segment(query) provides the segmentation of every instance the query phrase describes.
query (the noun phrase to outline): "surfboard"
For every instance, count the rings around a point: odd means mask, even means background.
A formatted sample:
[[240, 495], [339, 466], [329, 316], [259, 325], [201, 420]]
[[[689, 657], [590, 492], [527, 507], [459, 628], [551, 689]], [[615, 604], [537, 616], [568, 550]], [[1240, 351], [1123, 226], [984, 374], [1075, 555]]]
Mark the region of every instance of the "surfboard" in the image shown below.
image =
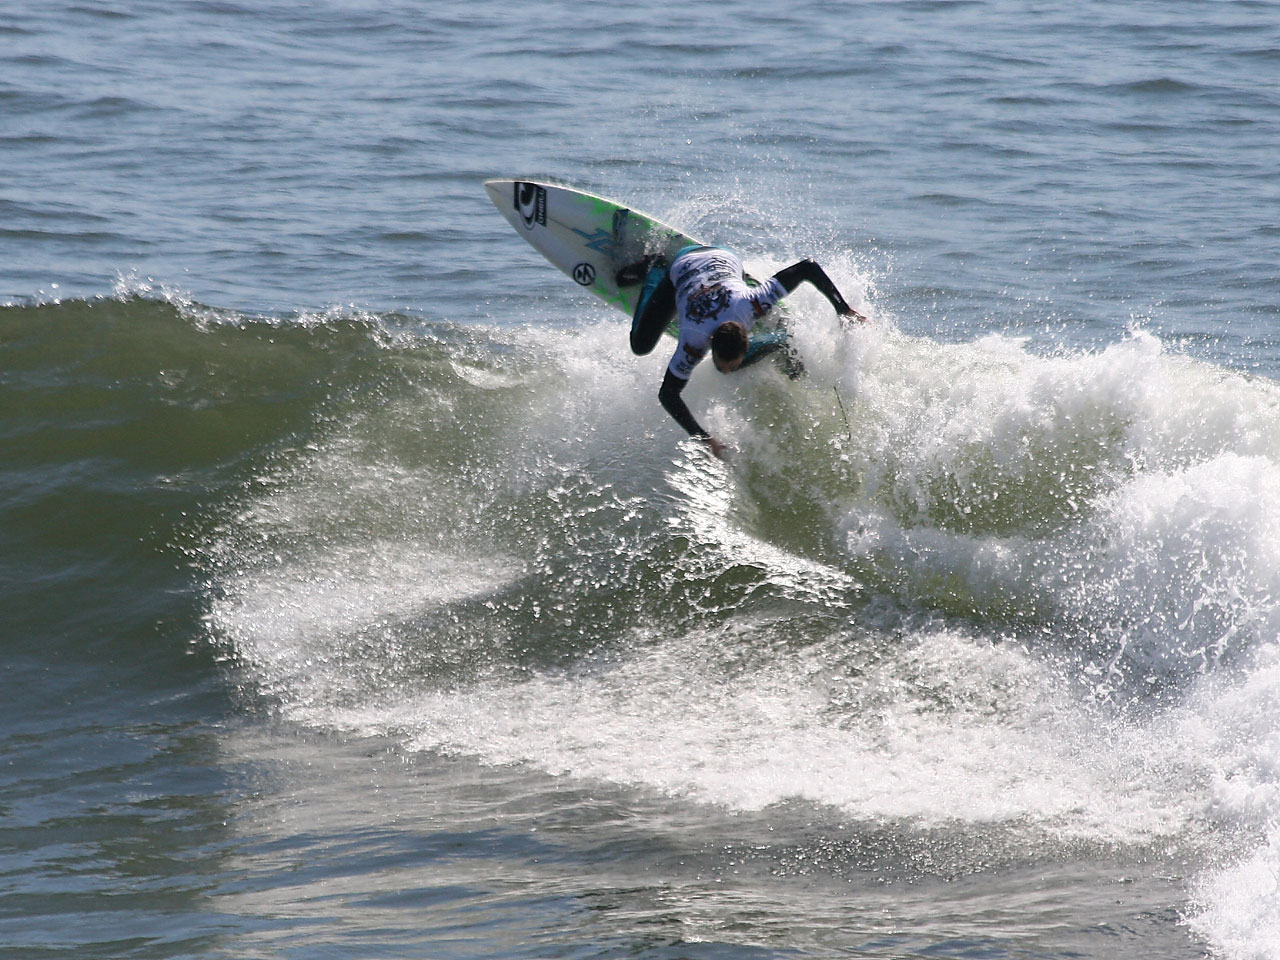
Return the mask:
[[[651, 216], [614, 201], [575, 189], [536, 181], [497, 179], [484, 182], [488, 195], [501, 214], [530, 245], [582, 287], [631, 316], [641, 289], [641, 281], [619, 287], [616, 274], [622, 267], [639, 262], [646, 256], [661, 255], [670, 260], [685, 246], [701, 244], [699, 240]], [[770, 330], [774, 338], [785, 342], [785, 334], [780, 331], [781, 311], [776, 308], [766, 326], [765, 317], [752, 332], [754, 336]], [[674, 321], [665, 331], [674, 337], [679, 334]], [[748, 275], [747, 282], [755, 286], [756, 281]]]
[[485, 181], [485, 190], [501, 214], [530, 245], [582, 287], [629, 315], [633, 312], [640, 289], [639, 283], [619, 288], [616, 279], [617, 270], [650, 255], [664, 255], [671, 259], [683, 247], [699, 243], [696, 239], [648, 215], [607, 199], [571, 188], [538, 182], [502, 179]]

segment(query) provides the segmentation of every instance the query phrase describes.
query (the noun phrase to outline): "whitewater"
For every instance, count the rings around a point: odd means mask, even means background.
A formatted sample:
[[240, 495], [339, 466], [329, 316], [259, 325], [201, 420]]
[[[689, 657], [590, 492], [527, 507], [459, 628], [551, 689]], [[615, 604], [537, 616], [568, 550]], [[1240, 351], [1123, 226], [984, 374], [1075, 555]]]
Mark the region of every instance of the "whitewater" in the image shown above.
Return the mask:
[[[629, 362], [615, 322], [555, 335], [510, 360], [500, 332], [489, 356], [449, 357], [441, 378], [339, 422], [219, 532], [211, 566], [217, 597], [207, 622], [247, 675], [300, 724], [363, 737], [391, 736], [410, 750], [464, 757], [753, 813], [800, 801], [835, 810], [853, 824], [896, 824], [906, 835], [991, 836], [1034, 860], [1096, 845], [1186, 872], [1195, 925], [1246, 923], [1250, 952], [1273, 931], [1272, 887], [1247, 880], [1274, 869], [1276, 641], [1280, 541], [1279, 392], [1271, 381], [1236, 375], [1174, 353], [1142, 330], [1101, 351], [1037, 356], [1005, 336], [943, 347], [903, 335], [883, 320], [872, 330], [843, 331], [815, 304], [796, 327], [809, 378], [795, 385], [771, 369], [700, 386], [698, 398], [737, 451], [728, 469], [672, 444], [660, 418], [634, 415], [652, 405], [653, 371]], [[846, 426], [831, 393], [850, 397]]]

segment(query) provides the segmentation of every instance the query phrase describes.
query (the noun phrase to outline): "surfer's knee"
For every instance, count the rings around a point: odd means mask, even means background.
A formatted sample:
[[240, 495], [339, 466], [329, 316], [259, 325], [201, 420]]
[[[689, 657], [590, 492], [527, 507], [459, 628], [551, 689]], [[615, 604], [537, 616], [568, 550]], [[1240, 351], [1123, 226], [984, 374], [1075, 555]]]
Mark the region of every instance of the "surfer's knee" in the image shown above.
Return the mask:
[[638, 329], [633, 325], [630, 337], [630, 346], [633, 353], [638, 356], [644, 356], [652, 352], [661, 336], [662, 329], [660, 326], [654, 331], [642, 328]]
[[632, 351], [637, 355], [646, 355], [655, 348], [665, 328], [675, 316], [675, 300], [674, 287], [668, 275], [665, 262], [652, 264], [649, 269], [633, 315], [630, 342]]

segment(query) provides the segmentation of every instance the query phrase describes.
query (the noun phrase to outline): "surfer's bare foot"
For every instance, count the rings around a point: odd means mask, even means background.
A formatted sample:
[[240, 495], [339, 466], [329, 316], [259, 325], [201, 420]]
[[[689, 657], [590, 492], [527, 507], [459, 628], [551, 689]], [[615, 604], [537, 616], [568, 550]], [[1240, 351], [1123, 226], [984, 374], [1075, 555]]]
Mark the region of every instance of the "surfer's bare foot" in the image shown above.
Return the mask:
[[615, 276], [615, 282], [618, 287], [632, 286], [641, 283], [645, 278], [651, 266], [663, 259], [657, 255], [647, 255], [641, 260], [623, 267], [618, 270]]

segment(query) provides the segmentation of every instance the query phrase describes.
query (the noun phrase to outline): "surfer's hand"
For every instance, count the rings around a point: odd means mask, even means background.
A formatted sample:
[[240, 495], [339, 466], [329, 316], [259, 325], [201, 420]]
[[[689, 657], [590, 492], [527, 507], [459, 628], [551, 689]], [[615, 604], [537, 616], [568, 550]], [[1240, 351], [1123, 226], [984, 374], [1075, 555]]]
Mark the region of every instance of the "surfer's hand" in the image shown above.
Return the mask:
[[704, 438], [704, 442], [714, 456], [723, 461], [727, 460], [729, 449], [727, 445], [713, 437], [709, 436]]
[[842, 320], [854, 319], [862, 323], [868, 322], [866, 317], [851, 308], [848, 308], [843, 312], [839, 314]]

